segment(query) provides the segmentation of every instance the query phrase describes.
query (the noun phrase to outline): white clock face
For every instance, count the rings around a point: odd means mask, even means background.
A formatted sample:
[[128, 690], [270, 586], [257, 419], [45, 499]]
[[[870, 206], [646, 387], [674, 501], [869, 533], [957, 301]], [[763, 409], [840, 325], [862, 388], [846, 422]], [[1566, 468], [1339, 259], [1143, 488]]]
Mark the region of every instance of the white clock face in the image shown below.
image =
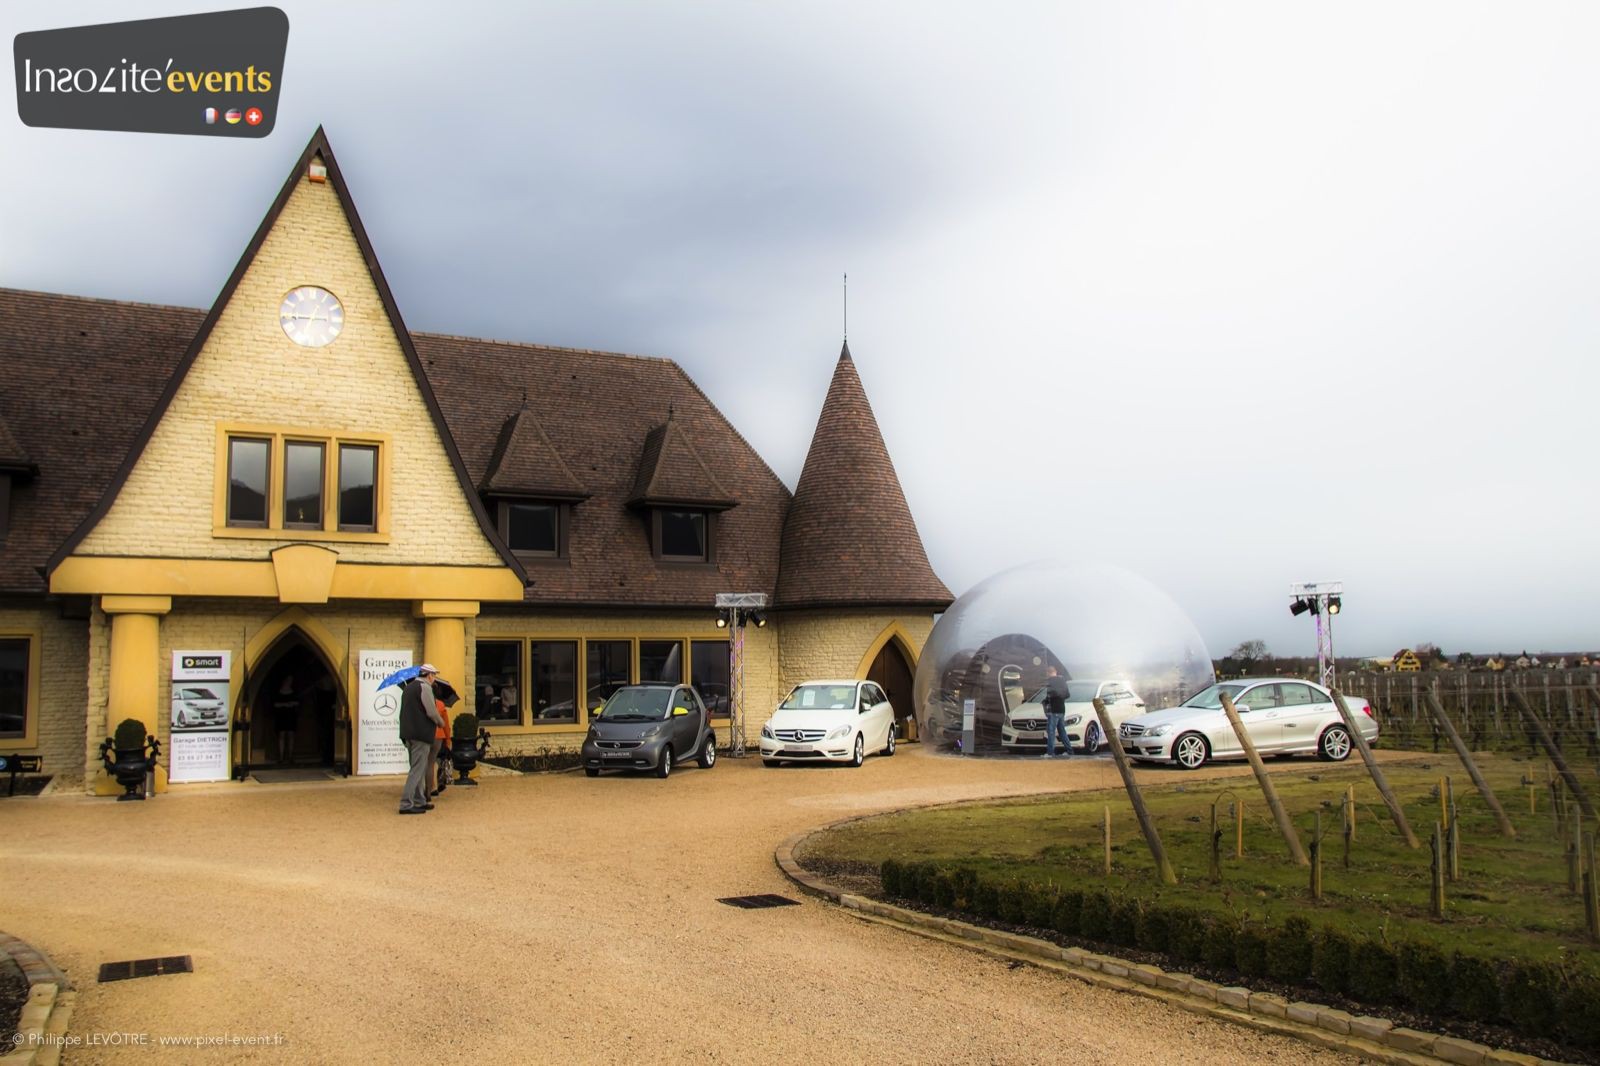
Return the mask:
[[344, 313], [341, 303], [333, 294], [322, 288], [311, 286], [302, 286], [290, 291], [285, 297], [280, 308], [280, 323], [287, 336], [298, 345], [309, 347], [322, 347], [336, 339], [343, 328]]

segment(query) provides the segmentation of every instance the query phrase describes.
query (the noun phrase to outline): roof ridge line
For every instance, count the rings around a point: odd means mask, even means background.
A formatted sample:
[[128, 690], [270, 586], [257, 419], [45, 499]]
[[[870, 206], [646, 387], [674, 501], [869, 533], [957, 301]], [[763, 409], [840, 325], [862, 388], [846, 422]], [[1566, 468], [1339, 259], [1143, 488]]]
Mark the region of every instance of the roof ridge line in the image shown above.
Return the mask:
[[519, 341], [500, 338], [478, 337], [429, 331], [411, 331], [414, 337], [500, 345], [523, 348], [532, 348], [561, 353], [605, 356], [642, 361], [667, 363], [676, 366], [677, 362], [673, 357], [645, 355], [607, 350], [554, 345], [531, 341]]
[[0, 286], [0, 294], [8, 293], [26, 296], [54, 297], [80, 301], [111, 304], [119, 306], [191, 312], [204, 315], [207, 308], [182, 305], [149, 302], [53, 291]]

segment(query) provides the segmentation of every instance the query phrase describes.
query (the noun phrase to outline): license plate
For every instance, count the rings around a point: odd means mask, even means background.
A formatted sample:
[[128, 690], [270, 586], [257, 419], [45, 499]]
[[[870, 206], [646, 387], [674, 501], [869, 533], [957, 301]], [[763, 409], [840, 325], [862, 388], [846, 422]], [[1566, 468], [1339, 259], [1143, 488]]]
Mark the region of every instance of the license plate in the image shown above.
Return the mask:
[[602, 758], [607, 759], [627, 759], [632, 758], [632, 753], [625, 751], [610, 751], [606, 752], [602, 752]]
[[782, 750], [784, 754], [810, 754], [815, 749], [809, 748], [786, 748]]

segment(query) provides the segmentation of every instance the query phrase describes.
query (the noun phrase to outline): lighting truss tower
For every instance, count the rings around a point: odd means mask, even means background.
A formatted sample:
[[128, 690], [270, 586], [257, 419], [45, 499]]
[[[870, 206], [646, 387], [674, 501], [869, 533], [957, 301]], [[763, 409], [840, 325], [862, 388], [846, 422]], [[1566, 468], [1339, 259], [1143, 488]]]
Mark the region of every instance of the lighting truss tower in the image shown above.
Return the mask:
[[729, 757], [739, 758], [746, 757], [744, 702], [744, 630], [747, 622], [754, 622], [758, 628], [766, 624], [762, 613], [767, 606], [767, 595], [762, 593], [718, 593], [715, 598], [719, 627], [730, 627], [729, 700], [730, 726]]
[[1291, 614], [1297, 616], [1308, 611], [1314, 616], [1316, 626], [1319, 683], [1330, 690], [1336, 683], [1336, 666], [1333, 648], [1332, 617], [1342, 611], [1343, 581], [1326, 582], [1292, 583], [1290, 587]]

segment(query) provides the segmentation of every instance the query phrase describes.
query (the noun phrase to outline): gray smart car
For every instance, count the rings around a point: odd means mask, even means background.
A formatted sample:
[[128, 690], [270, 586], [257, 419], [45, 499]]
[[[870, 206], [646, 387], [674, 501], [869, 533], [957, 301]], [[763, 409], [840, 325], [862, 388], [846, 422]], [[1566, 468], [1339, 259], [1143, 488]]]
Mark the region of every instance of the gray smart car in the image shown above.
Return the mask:
[[708, 769], [716, 764], [716, 740], [705, 706], [693, 686], [658, 683], [626, 686], [617, 690], [592, 718], [581, 752], [586, 776], [595, 777], [604, 769], [653, 769], [657, 777], [666, 778], [678, 762], [694, 757], [700, 767]]

